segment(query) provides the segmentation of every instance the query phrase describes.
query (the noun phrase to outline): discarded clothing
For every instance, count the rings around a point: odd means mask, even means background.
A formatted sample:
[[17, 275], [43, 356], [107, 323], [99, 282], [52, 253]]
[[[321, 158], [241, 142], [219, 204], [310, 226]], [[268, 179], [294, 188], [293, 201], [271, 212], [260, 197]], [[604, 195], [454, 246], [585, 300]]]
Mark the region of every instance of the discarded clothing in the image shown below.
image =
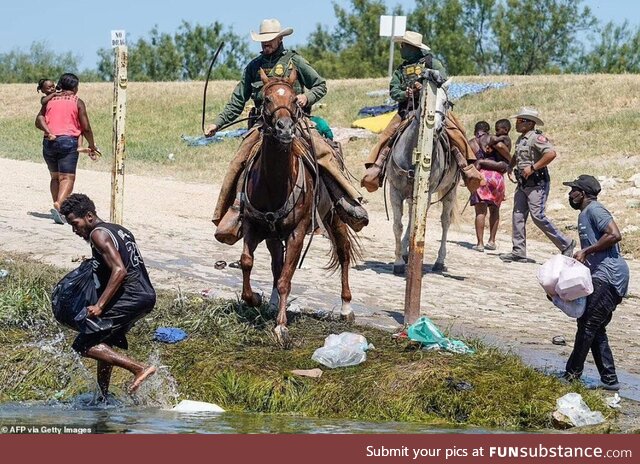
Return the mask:
[[444, 336], [440, 330], [436, 327], [428, 317], [423, 316], [408, 328], [407, 333], [408, 337], [412, 340], [420, 342], [426, 350], [433, 349], [442, 349], [456, 353], [465, 354], [473, 354], [474, 350], [470, 348], [460, 340], [452, 340]]
[[388, 113], [394, 111], [398, 109], [397, 103], [392, 105], [387, 105], [371, 106], [362, 108], [358, 113], [358, 115], [365, 116], [377, 116]]
[[321, 117], [315, 116], [311, 116], [310, 118], [314, 123], [317, 131], [324, 137], [330, 140], [333, 140], [334, 135], [327, 121]]
[[182, 135], [181, 138], [186, 142], [188, 146], [205, 146], [213, 143], [217, 143], [227, 138], [233, 138], [242, 137], [248, 130], [243, 128], [234, 130], [224, 131], [217, 132], [213, 137], [198, 136], [194, 136]]
[[154, 336], [154, 340], [159, 341], [164, 343], [168, 343], [172, 344], [177, 343], [187, 338], [187, 333], [181, 329], [177, 328], [163, 327], [165, 328], [158, 328], [155, 332]]

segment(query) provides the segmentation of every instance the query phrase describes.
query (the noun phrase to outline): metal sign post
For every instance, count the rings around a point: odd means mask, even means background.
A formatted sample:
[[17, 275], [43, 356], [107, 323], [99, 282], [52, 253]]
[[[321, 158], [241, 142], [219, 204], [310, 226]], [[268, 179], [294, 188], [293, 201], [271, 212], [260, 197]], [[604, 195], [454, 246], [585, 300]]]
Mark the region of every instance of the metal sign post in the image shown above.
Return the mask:
[[124, 183], [126, 150], [125, 141], [125, 129], [127, 94], [127, 75], [128, 53], [125, 38], [124, 31], [112, 31], [112, 44], [115, 49], [114, 84], [113, 109], [113, 121], [112, 142], [113, 158], [111, 192], [110, 221], [122, 225], [123, 217]]
[[420, 316], [422, 274], [427, 214], [430, 199], [429, 190], [429, 180], [431, 169], [431, 160], [434, 142], [434, 131], [436, 111], [436, 86], [431, 80], [425, 80], [423, 84], [425, 87], [422, 93], [421, 112], [421, 122], [417, 146], [415, 152], [415, 173], [413, 195], [411, 210], [411, 225], [406, 283], [404, 315], [404, 326], [412, 325]]
[[379, 35], [382, 37], [390, 37], [390, 53], [388, 71], [389, 78], [391, 78], [393, 72], [394, 52], [394, 45], [393, 38], [396, 37], [403, 36], [406, 29], [406, 16], [396, 16], [380, 15], [380, 28]]

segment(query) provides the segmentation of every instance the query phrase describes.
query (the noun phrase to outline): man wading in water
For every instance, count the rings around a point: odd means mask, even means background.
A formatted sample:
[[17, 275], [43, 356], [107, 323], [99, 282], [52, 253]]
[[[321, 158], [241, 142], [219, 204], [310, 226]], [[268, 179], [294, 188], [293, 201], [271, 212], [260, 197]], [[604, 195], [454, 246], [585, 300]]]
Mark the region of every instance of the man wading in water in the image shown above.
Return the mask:
[[156, 367], [143, 364], [115, 351], [114, 346], [124, 349], [128, 349], [126, 334], [137, 321], [152, 310], [156, 301], [156, 294], [150, 282], [148, 274], [132, 233], [120, 225], [104, 222], [97, 216], [94, 203], [85, 194], [72, 194], [63, 202], [60, 211], [72, 227], [73, 232], [90, 243], [93, 257], [97, 263], [94, 273], [99, 283], [97, 290], [98, 298], [96, 304], [87, 307], [87, 318], [99, 317], [111, 327], [87, 334], [82, 332], [75, 339], [72, 348], [83, 356], [97, 360], [97, 380], [103, 396], [107, 397], [113, 366], [121, 367], [134, 374], [134, 380], [129, 389], [130, 394], [135, 392], [145, 380], [156, 372]]

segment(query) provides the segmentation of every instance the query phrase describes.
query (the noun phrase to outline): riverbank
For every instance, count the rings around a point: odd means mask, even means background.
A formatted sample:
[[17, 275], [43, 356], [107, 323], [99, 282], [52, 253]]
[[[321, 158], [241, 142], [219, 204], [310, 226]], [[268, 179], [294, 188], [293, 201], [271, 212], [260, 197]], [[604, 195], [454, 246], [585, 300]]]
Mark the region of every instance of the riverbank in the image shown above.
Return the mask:
[[[161, 291], [156, 309], [135, 327], [130, 335], [131, 354], [136, 358], [151, 359], [165, 367], [164, 379], [175, 383], [180, 398], [214, 402], [229, 411], [297, 415], [309, 417], [371, 421], [395, 421], [421, 423], [426, 427], [453, 427], [466, 426], [506, 430], [538, 430], [551, 428], [551, 415], [557, 398], [571, 391], [579, 392], [591, 408], [602, 411], [609, 420], [602, 431], [619, 431], [615, 413], [604, 405], [603, 396], [578, 384], [568, 386], [523, 364], [518, 357], [503, 353], [476, 340], [466, 340], [477, 352], [471, 356], [419, 350], [405, 342], [392, 339], [389, 332], [370, 327], [352, 325], [308, 314], [291, 314], [290, 330], [296, 344], [292, 350], [281, 350], [273, 336], [273, 314], [266, 307], [251, 309], [233, 300], [204, 298], [198, 295]], [[70, 348], [74, 333], [60, 328], [51, 316], [49, 291], [65, 271], [15, 254], [0, 253], [0, 266], [10, 273], [0, 283], [0, 342], [5, 347], [0, 354], [0, 403], [28, 400], [68, 400], [93, 388], [87, 368], [93, 373], [94, 362], [73, 357]], [[311, 360], [312, 352], [321, 345], [327, 335], [344, 331], [361, 332], [374, 347], [363, 364], [349, 368], [327, 369]], [[157, 327], [182, 327], [189, 335], [188, 339], [174, 346], [151, 341]], [[116, 369], [113, 385], [115, 395], [123, 395], [129, 377]], [[323, 367], [323, 376], [317, 379], [294, 376], [291, 370]]]

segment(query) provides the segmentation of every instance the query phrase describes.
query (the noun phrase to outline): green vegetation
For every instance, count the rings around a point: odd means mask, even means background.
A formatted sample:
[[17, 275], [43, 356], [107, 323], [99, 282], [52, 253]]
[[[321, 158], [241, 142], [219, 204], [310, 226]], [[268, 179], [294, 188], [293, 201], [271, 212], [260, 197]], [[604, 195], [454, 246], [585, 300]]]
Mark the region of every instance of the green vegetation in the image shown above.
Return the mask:
[[[182, 398], [214, 402], [228, 410], [375, 421], [413, 421], [435, 426], [464, 425], [517, 430], [526, 430], [550, 427], [550, 416], [558, 397], [570, 391], [580, 391], [588, 404], [611, 417], [613, 413], [605, 408], [599, 396], [579, 386], [568, 386], [523, 365], [517, 357], [485, 346], [473, 340], [468, 342], [478, 351], [475, 355], [456, 355], [418, 350], [404, 341], [395, 341], [384, 331], [301, 315], [291, 318], [290, 329], [296, 346], [286, 351], [279, 348], [273, 336], [274, 316], [266, 307], [250, 309], [235, 301], [205, 300], [198, 296], [160, 292], [157, 308], [130, 333], [133, 356], [144, 359], [154, 354], [175, 379]], [[64, 340], [60, 335], [60, 326], [52, 319], [48, 294], [62, 274], [60, 270], [19, 257], [0, 254], [0, 265], [10, 271], [9, 276], [0, 282], [0, 342], [5, 348], [0, 353], [0, 402], [22, 400], [67, 399], [91, 388], [90, 375], [82, 365], [92, 366], [93, 362], [55, 353], [69, 353], [73, 332], [64, 330]], [[375, 347], [362, 365], [332, 370], [326, 369], [320, 379], [294, 377], [289, 370], [319, 367], [310, 357], [328, 334], [347, 330], [362, 333]], [[175, 345], [152, 343], [150, 335], [159, 326], [180, 326], [190, 334], [187, 340]], [[117, 392], [129, 378], [117, 369], [113, 383]], [[462, 382], [470, 384], [472, 388], [460, 387]]]

